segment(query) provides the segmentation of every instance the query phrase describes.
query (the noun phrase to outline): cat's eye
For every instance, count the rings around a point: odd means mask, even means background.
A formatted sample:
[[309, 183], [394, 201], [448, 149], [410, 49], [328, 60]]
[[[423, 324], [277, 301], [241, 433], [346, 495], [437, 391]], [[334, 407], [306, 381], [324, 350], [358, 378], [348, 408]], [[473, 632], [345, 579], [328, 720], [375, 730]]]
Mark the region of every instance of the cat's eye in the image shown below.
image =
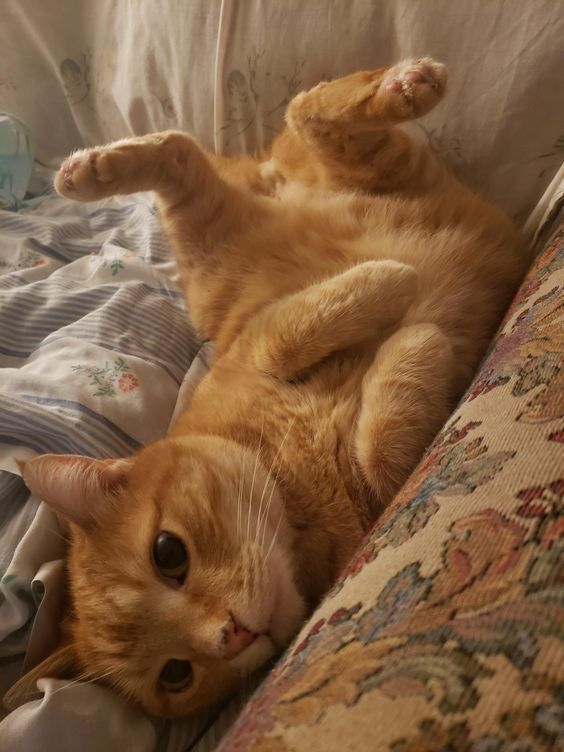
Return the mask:
[[157, 536], [154, 542], [152, 552], [153, 560], [161, 575], [169, 579], [173, 579], [181, 582], [185, 579], [189, 564], [188, 553], [185, 545], [181, 539], [175, 535], [166, 531], [162, 531]]
[[179, 692], [186, 688], [191, 683], [193, 673], [191, 663], [186, 660], [171, 659], [165, 665], [159, 677], [159, 682], [162, 688], [168, 692]]

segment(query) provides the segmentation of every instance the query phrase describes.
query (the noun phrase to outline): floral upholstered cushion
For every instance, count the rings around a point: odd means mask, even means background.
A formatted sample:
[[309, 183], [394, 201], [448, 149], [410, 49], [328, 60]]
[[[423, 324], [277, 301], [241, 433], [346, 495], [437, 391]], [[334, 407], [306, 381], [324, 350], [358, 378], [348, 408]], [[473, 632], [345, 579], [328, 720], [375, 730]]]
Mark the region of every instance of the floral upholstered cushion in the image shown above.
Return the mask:
[[276, 667], [220, 747], [223, 752], [241, 750], [277, 752], [325, 750], [500, 752], [564, 749], [564, 523], [563, 506], [564, 470], [563, 291], [564, 225], [560, 224], [524, 283], [487, 358], [468, 393], [415, 472], [281, 663]]

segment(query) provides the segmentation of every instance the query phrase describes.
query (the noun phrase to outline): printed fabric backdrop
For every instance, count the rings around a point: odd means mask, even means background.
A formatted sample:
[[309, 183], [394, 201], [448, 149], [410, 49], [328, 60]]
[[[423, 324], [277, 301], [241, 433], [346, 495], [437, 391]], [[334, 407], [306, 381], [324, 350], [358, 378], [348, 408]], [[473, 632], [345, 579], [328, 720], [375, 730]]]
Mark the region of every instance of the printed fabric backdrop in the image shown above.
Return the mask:
[[421, 4], [406, 0], [196, 0], [188, 3], [183, 0], [121, 0], [7, 0], [2, 5], [0, 91], [0, 108], [20, 118], [31, 130], [40, 160], [54, 165], [73, 148], [155, 130], [178, 128], [190, 130], [209, 148], [228, 153], [254, 150], [267, 144], [281, 125], [286, 104], [299, 90], [359, 69], [388, 65], [406, 57], [430, 55], [446, 63], [450, 73], [448, 99], [414, 128], [472, 184], [485, 192], [520, 220], [526, 218], [561, 162], [564, 145], [564, 98], [558, 94], [562, 89], [561, 41], [564, 36], [564, 6], [561, 0], [514, 0], [510, 3], [439, 0]]

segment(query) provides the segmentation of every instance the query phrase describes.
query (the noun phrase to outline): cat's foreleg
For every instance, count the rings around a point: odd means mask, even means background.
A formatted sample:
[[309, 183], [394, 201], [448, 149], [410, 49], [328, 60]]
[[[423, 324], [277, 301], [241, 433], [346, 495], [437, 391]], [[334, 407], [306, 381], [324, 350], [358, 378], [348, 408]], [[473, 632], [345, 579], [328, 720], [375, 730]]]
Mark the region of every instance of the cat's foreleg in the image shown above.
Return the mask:
[[169, 131], [120, 140], [106, 145], [83, 150], [74, 153], [63, 162], [55, 178], [55, 188], [61, 195], [80, 201], [90, 201], [118, 194], [127, 194], [143, 191], [161, 191], [170, 192], [201, 189], [201, 184], [213, 172], [203, 151], [189, 135], [181, 132]]
[[450, 382], [453, 371], [453, 354], [449, 341], [439, 328], [431, 324], [420, 324], [403, 327], [393, 334], [379, 349], [373, 363], [365, 375], [362, 387], [362, 401], [355, 440], [356, 456], [366, 478], [375, 495], [374, 514], [380, 512], [388, 503], [412, 470], [448, 416], [450, 405]]
[[168, 131], [124, 140], [74, 153], [61, 166], [55, 178], [55, 188], [61, 195], [80, 201], [91, 201], [117, 194], [129, 194], [142, 191], [155, 191], [164, 221], [187, 243], [193, 240], [200, 243], [209, 236], [218, 239], [227, 234], [236, 224], [244, 221], [252, 199], [241, 190], [223, 180], [204, 151], [190, 135], [182, 132]]
[[251, 320], [233, 346], [232, 354], [250, 359], [258, 370], [288, 381], [305, 369], [317, 363], [333, 352], [361, 343], [400, 322], [416, 294], [417, 274], [413, 267], [393, 261], [363, 262], [342, 273], [283, 298], [264, 309]]

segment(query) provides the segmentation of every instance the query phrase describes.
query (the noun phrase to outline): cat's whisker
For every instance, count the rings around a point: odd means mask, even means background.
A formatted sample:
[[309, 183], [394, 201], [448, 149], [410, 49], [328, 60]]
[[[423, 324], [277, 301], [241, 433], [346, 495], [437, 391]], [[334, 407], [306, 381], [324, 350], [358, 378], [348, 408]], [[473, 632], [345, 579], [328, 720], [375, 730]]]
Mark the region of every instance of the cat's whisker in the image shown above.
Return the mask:
[[94, 683], [102, 679], [117, 673], [119, 670], [114, 668], [102, 674], [93, 676], [90, 672], [81, 675], [72, 681], [52, 691], [51, 696], [61, 691], [70, 689], [72, 687], [78, 684], [86, 685]]
[[59, 531], [50, 526], [45, 524], [41, 524], [40, 529], [52, 535], [56, 536], [62, 540], [67, 544], [69, 543], [69, 538]]
[[241, 526], [241, 503], [242, 491], [244, 475], [244, 453], [241, 460], [241, 465], [240, 472], [238, 489], [237, 500], [237, 540], [240, 540]]
[[252, 479], [250, 492], [249, 499], [247, 521], [247, 533], [246, 538], [249, 539], [250, 533], [250, 528], [251, 512], [252, 502], [254, 487], [259, 460], [260, 454], [262, 448], [262, 444], [264, 431], [264, 416], [263, 416], [260, 436], [259, 441], [259, 446], [256, 455], [255, 464]]
[[[277, 472], [276, 479], [272, 479], [272, 471], [278, 455], [276, 455], [272, 462], [270, 469], [268, 471], [260, 501], [255, 540], [257, 543], [260, 533], [262, 541], [264, 538], [264, 532], [274, 489], [275, 488], [279, 473], [279, 468]], [[264, 498], [266, 494], [268, 486], [271, 481], [272, 485], [269, 500], [268, 500], [264, 511], [264, 515], [261, 514], [262, 507]]]
[[265, 518], [261, 537], [260, 548], [263, 549], [266, 535], [266, 533], [268, 516], [272, 502], [275, 490], [276, 490], [278, 478], [280, 472], [280, 468], [278, 468], [276, 476], [273, 482], [270, 494], [265, 513]]
[[[276, 478], [273, 480], [269, 498], [264, 515], [264, 523], [262, 527], [261, 538], [261, 548], [263, 548], [266, 531], [266, 526], [268, 517], [280, 471], [280, 467], [278, 467], [276, 474]], [[272, 462], [263, 494], [266, 489], [267, 484], [274, 466], [277, 461], [290, 432], [296, 421], [296, 416], [294, 416], [290, 423], [286, 432], [280, 444], [276, 454]], [[260, 508], [259, 510], [259, 523], [260, 521]], [[261, 507], [262, 505], [262, 497], [261, 499]]]
[[267, 487], [271, 479], [271, 473], [273, 466], [274, 462], [268, 471], [261, 496], [259, 507], [255, 532], [254, 542], [256, 543], [258, 541], [259, 533], [261, 528], [262, 516], [262, 509]]
[[278, 536], [283, 515], [281, 510], [279, 517], [269, 548], [266, 555], [264, 559], [264, 566], [267, 562], [276, 540]]
[[245, 470], [246, 462], [246, 454], [243, 452], [241, 464], [241, 470], [240, 475], [237, 502], [237, 540], [240, 540], [241, 536], [242, 509], [243, 487]]
[[[292, 427], [295, 423], [296, 417], [294, 416], [284, 436], [272, 461], [264, 486], [260, 502], [258, 518], [258, 524], [260, 527], [261, 519], [261, 514], [262, 506], [266, 493], [269, 481], [270, 481], [273, 468], [276, 463]], [[268, 510], [268, 505], [265, 514], [265, 521], [266, 519], [266, 513]], [[272, 498], [272, 494], [271, 492], [270, 501]], [[278, 477], [278, 470], [277, 477]]]

